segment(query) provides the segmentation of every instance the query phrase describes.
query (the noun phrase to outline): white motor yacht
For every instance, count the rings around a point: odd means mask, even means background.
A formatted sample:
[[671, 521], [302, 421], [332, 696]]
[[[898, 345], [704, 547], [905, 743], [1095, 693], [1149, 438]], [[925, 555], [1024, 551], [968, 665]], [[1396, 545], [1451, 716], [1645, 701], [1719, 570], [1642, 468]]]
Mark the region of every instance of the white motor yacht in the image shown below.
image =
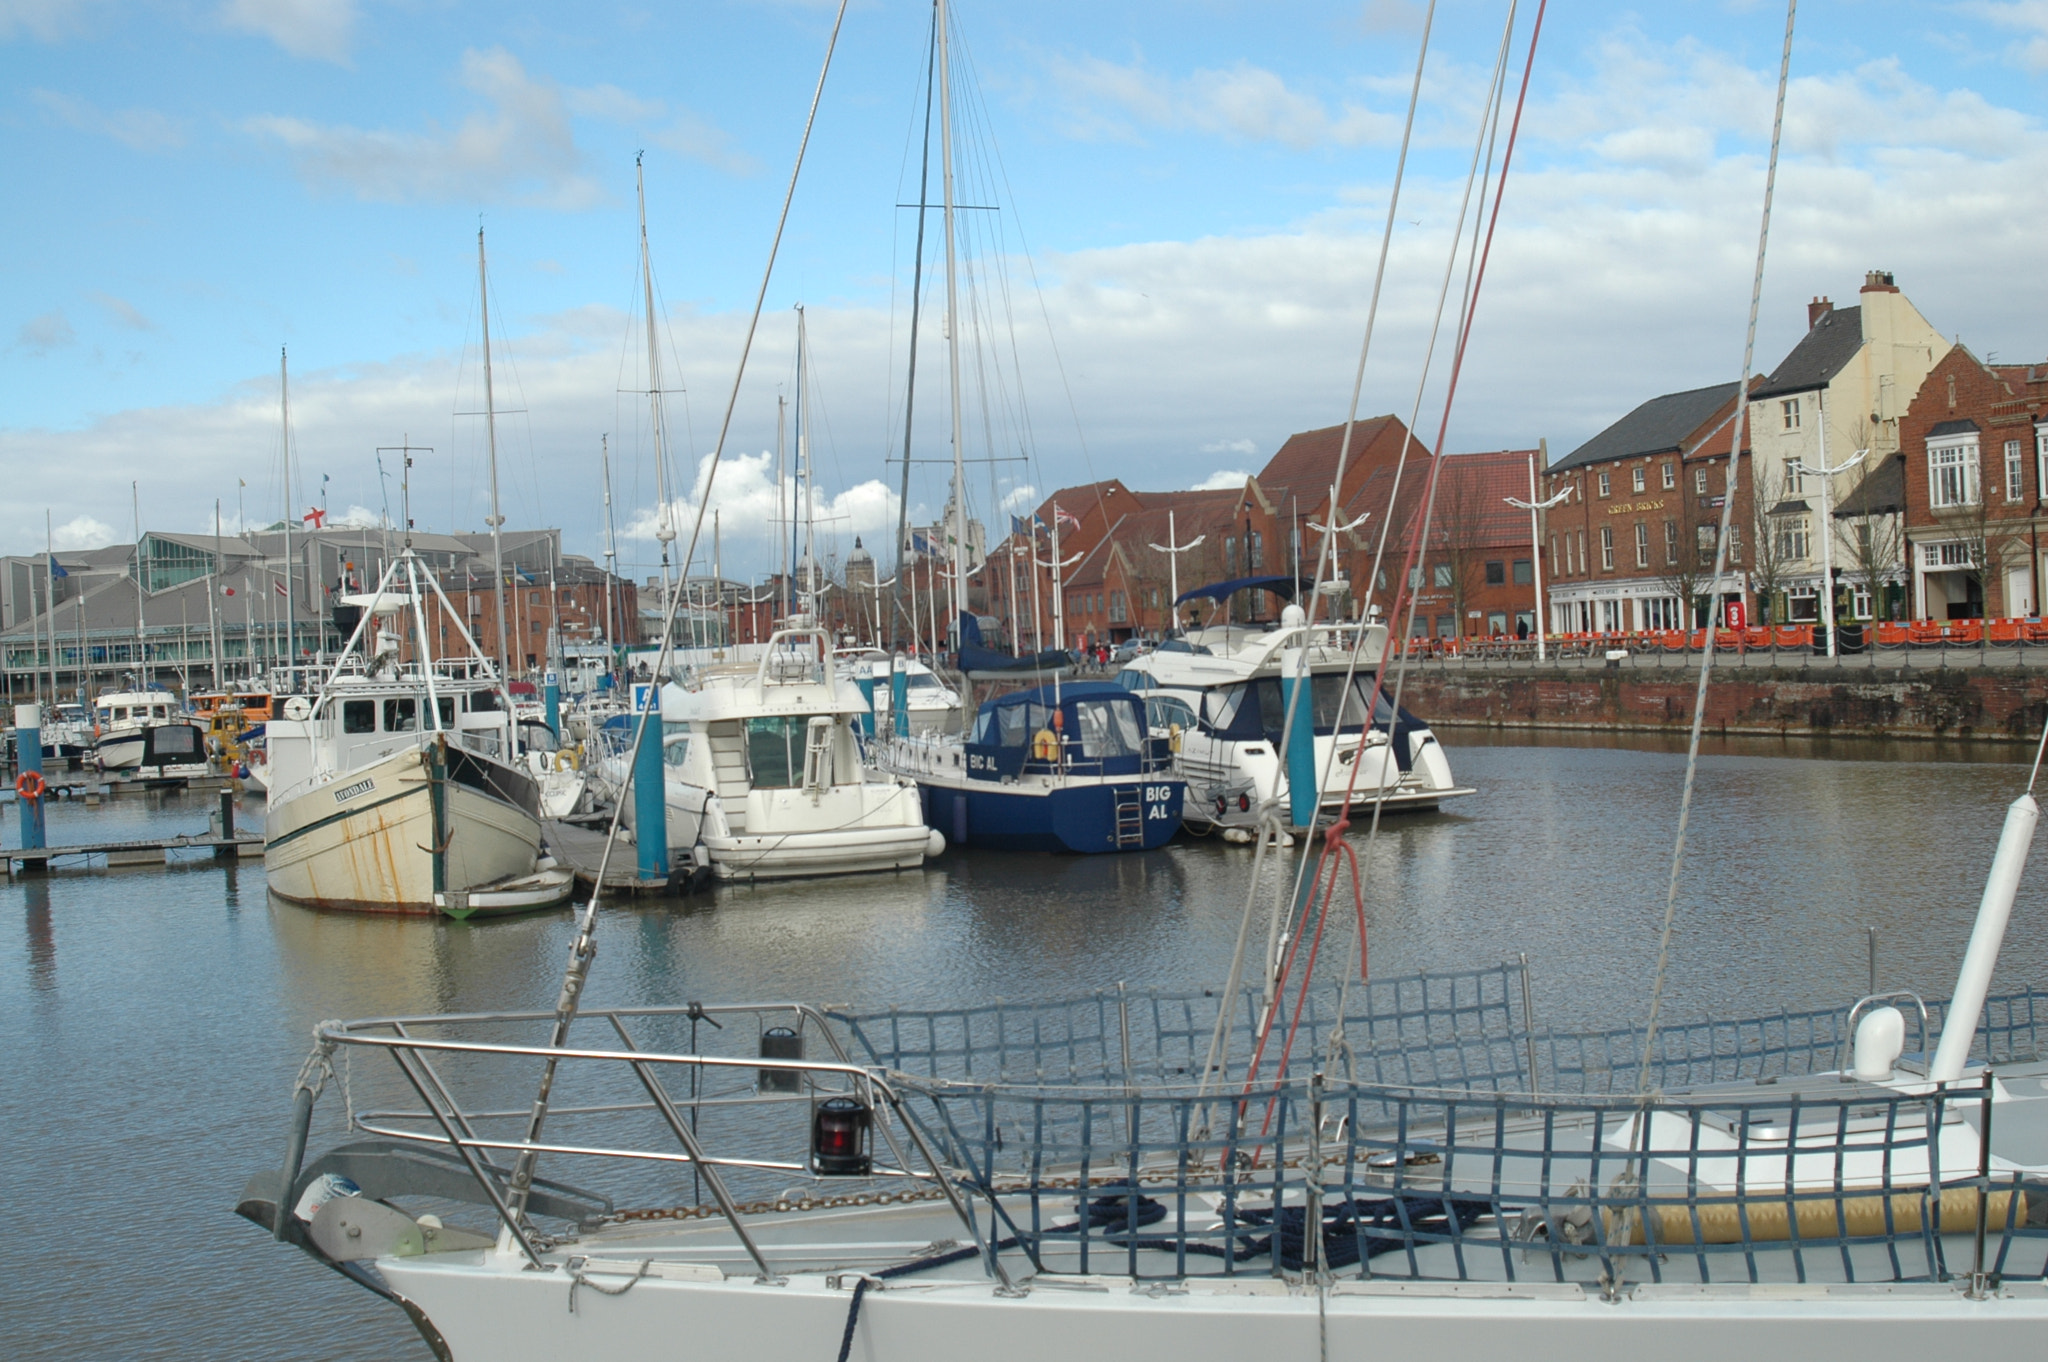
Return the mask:
[[[909, 657], [903, 659], [906, 682], [905, 708], [910, 735], [959, 733], [962, 698], [927, 665]], [[838, 670], [842, 679], [850, 685], [864, 677], [872, 682], [875, 689], [877, 711], [886, 710], [892, 704], [893, 658], [879, 651], [867, 649], [842, 659]]]
[[102, 771], [141, 776], [189, 776], [206, 772], [207, 760], [203, 728], [184, 715], [171, 692], [159, 689], [102, 693], [94, 701], [95, 763]]
[[468, 915], [555, 906], [573, 891], [573, 875], [543, 856], [538, 783], [514, 751], [507, 699], [490, 663], [478, 655], [434, 660], [421, 606], [431, 592], [446, 620], [459, 618], [409, 549], [388, 570], [376, 593], [344, 600], [363, 609], [362, 621], [315, 699], [294, 695], [268, 729], [265, 865], [271, 890], [289, 900], [323, 908]]
[[1474, 792], [1455, 783], [1443, 749], [1425, 723], [1373, 690], [1386, 647], [1384, 624], [1307, 623], [1300, 606], [1287, 606], [1277, 627], [1214, 626], [1189, 632], [1129, 661], [1116, 677], [1119, 684], [1146, 697], [1151, 727], [1177, 735], [1177, 771], [1187, 784], [1183, 820], [1200, 828], [1253, 828], [1263, 802], [1289, 793], [1285, 677], [1304, 664], [1310, 676], [1318, 816], [1329, 820], [1345, 809], [1434, 809], [1441, 801]]
[[[944, 849], [944, 837], [926, 828], [916, 785], [865, 763], [859, 729], [867, 703], [831, 664], [830, 635], [797, 618], [795, 626], [776, 632], [758, 661], [689, 671], [689, 685], [664, 684], [661, 695], [668, 844], [673, 854], [691, 856], [723, 880], [761, 880], [915, 868]], [[613, 720], [611, 748], [600, 771], [607, 794], [624, 802], [627, 824], [634, 822], [628, 765], [632, 723]]]

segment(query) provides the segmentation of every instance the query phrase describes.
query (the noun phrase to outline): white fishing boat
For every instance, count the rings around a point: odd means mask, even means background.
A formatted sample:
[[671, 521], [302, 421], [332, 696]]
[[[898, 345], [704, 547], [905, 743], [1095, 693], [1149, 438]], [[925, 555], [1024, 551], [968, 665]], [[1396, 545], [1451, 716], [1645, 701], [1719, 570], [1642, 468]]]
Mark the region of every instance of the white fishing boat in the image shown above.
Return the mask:
[[[765, 880], [917, 868], [944, 849], [945, 838], [926, 828], [916, 785], [866, 763], [859, 732], [867, 704], [832, 664], [830, 634], [797, 618], [792, 627], [775, 633], [759, 661], [690, 671], [688, 686], [666, 684], [661, 691], [667, 843], [673, 855], [692, 859], [723, 880]], [[601, 767], [608, 794], [622, 801], [628, 827], [633, 825], [628, 766], [632, 728], [609, 729], [619, 741]]]
[[[1151, 728], [1171, 733], [1176, 743], [1175, 771], [1189, 786], [1182, 816], [1197, 829], [1254, 829], [1269, 801], [1290, 802], [1294, 776], [1315, 782], [1314, 818], [1331, 822], [1348, 810], [1434, 809], [1443, 801], [1474, 792], [1455, 783], [1444, 749], [1424, 722], [1394, 704], [1378, 684], [1387, 633], [1384, 624], [1309, 623], [1300, 606], [1289, 604], [1275, 628], [1223, 624], [1191, 631], [1127, 662], [1116, 682], [1146, 698]], [[1290, 745], [1285, 729], [1289, 688], [1303, 670], [1310, 677], [1309, 702], [1295, 717], [1312, 732], [1312, 741]], [[1186, 593], [1191, 597], [1246, 585], [1228, 582]], [[1256, 579], [1292, 588], [1293, 578]]]
[[555, 906], [570, 896], [574, 877], [543, 855], [538, 785], [514, 749], [515, 731], [500, 679], [460, 627], [469, 657], [436, 658], [425, 621], [424, 602], [437, 601], [444, 621], [460, 618], [409, 547], [389, 566], [375, 593], [344, 598], [364, 613], [317, 698], [291, 697], [268, 729], [265, 865], [271, 891], [289, 900], [323, 908], [465, 915]]

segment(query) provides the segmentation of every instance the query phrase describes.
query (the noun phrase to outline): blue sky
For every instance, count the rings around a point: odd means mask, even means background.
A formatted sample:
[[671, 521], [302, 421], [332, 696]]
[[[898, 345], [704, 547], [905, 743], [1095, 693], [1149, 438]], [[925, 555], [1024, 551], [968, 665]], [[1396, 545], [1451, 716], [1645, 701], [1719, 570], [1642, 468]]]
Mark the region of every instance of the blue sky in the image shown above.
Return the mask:
[[[46, 506], [71, 546], [127, 537], [132, 479], [150, 525], [183, 528], [281, 513], [276, 356], [290, 346], [300, 500], [380, 512], [376, 446], [423, 442], [414, 515], [430, 528], [478, 529], [484, 513], [478, 359], [475, 230], [487, 228], [507, 516], [562, 526], [572, 552], [599, 547], [599, 437], [611, 437], [623, 562], [646, 571], [654, 480], [639, 335], [633, 158], [646, 150], [650, 224], [677, 466], [687, 483], [711, 446], [833, 12], [829, 5], [782, 0], [560, 7], [363, 0], [0, 0], [0, 126], [8, 177], [0, 274], [0, 549], [39, 547]], [[971, 473], [975, 510], [1094, 475], [1165, 489], [1257, 467], [1289, 432], [1342, 419], [1423, 11], [1421, 3], [958, 4], [963, 198], [1000, 200], [970, 228], [978, 278], [1006, 267], [1011, 307], [987, 313], [1009, 388], [979, 377], [966, 447], [1029, 455]], [[1450, 447], [1574, 446], [1646, 396], [1736, 376], [1783, 8], [1770, 4], [1574, 5], [1551, 6]], [[1936, 327], [2006, 361], [2044, 354], [2037, 226], [2048, 211], [2042, 128], [2048, 3], [1809, 3], [1802, 6], [1759, 361], [1767, 367], [1797, 338], [1813, 293], [1850, 302], [1866, 268], [1888, 268]], [[730, 575], [765, 570], [776, 391], [793, 392], [794, 303], [808, 309], [821, 533], [838, 554], [891, 518], [907, 326], [915, 158], [928, 4], [861, 0], [850, 7], [717, 487]], [[1364, 409], [1408, 412], [1505, 4], [1441, 0]], [[917, 455], [944, 458], [942, 339], [926, 318]], [[916, 466], [913, 514], [943, 501], [942, 470]]]

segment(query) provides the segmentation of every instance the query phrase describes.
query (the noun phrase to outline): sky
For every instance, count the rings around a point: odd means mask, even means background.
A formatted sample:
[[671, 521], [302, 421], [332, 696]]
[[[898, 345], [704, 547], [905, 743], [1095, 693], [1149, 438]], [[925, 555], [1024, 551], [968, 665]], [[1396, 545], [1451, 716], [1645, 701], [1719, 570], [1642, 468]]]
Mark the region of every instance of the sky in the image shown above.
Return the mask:
[[[332, 520], [411, 515], [423, 530], [482, 530], [490, 509], [477, 248], [485, 232], [500, 498], [508, 524], [559, 526], [570, 553], [604, 552], [606, 451], [620, 570], [656, 571], [658, 490], [634, 174], [642, 156], [671, 502], [685, 542], [697, 507], [715, 508], [721, 568], [748, 579], [777, 561], [777, 428], [809, 451], [811, 530], [825, 559], [893, 524], [899, 501], [913, 268], [931, 6], [918, 0], [856, 0], [848, 6], [743, 380], [740, 353], [837, 6], [812, 0], [697, 0], [689, 5], [466, 3], [461, 0], [0, 0], [0, 469], [0, 552], [79, 547], [132, 539], [132, 526], [200, 532], [324, 508]], [[1140, 491], [1222, 484], [1257, 469], [1291, 432], [1340, 422], [1351, 399], [1427, 0], [954, 3], [952, 24], [963, 449], [971, 512], [991, 521], [1061, 485], [1114, 476]], [[1635, 7], [1582, 0], [1547, 11], [1445, 448], [1574, 447], [1646, 398], [1739, 375], [1784, 8], [1745, 0]], [[1755, 367], [1767, 370], [1800, 336], [1813, 295], [1850, 305], [1867, 269], [1886, 269], [1938, 330], [2007, 363], [2048, 352], [2037, 236], [2048, 215], [2048, 0], [1811, 0], [1800, 6]], [[1438, 0], [1360, 408], [1439, 426], [1448, 343], [1429, 344], [1508, 12], [1508, 0]], [[909, 510], [931, 520], [946, 499], [951, 459], [940, 214], [927, 214]], [[285, 487], [279, 352], [288, 352], [293, 487]], [[1536, 9], [1516, 14], [1510, 106]], [[715, 479], [709, 465], [729, 403], [733, 415]], [[408, 486], [394, 447], [417, 446]]]

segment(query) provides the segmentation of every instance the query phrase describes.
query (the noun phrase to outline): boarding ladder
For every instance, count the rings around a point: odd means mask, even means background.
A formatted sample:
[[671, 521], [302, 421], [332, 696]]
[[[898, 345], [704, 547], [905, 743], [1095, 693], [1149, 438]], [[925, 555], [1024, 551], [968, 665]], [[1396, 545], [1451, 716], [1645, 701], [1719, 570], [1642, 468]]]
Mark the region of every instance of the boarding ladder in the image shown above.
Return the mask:
[[1115, 805], [1115, 845], [1119, 850], [1142, 848], [1144, 841], [1144, 815], [1141, 786], [1112, 786], [1112, 792]]

